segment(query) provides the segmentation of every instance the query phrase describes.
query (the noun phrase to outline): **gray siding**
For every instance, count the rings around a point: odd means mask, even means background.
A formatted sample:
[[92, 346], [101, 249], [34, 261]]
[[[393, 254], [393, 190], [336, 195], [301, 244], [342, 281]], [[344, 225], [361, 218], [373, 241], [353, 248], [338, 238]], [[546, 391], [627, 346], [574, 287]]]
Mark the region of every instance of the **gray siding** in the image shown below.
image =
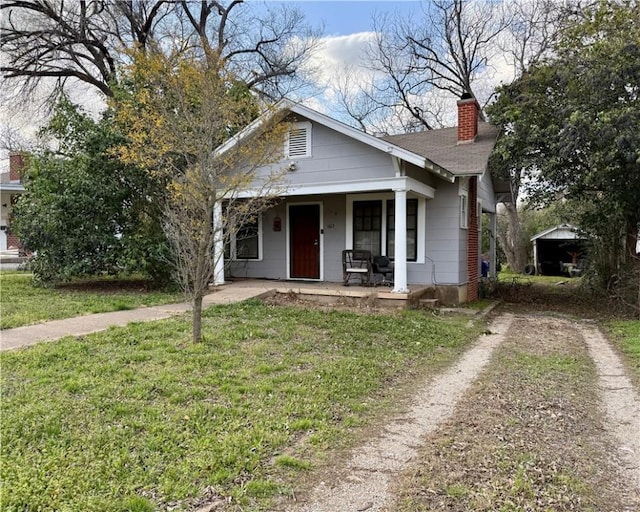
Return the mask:
[[492, 178], [489, 171], [486, 171], [479, 181], [478, 193], [478, 197], [482, 204], [482, 208], [484, 212], [495, 213], [496, 211], [495, 196]]
[[[263, 214], [263, 257], [261, 261], [252, 260], [232, 262], [229, 267], [228, 276], [233, 277], [279, 279], [287, 279], [287, 245], [286, 241], [287, 231], [286, 226], [288, 222], [287, 213], [287, 204], [322, 203], [322, 228], [324, 232], [321, 236], [321, 243], [324, 271], [324, 281], [340, 282], [342, 278], [341, 252], [344, 248], [344, 242], [346, 234], [345, 216], [346, 202], [345, 195], [333, 195], [331, 196], [306, 196], [294, 197], [281, 203]], [[273, 221], [278, 216], [282, 222], [282, 230], [278, 232], [273, 231]]]
[[[286, 279], [286, 231], [285, 229], [286, 209], [283, 202], [281, 204], [263, 213], [262, 218], [263, 235], [262, 238], [262, 261], [250, 260], [243, 261], [243, 260], [231, 262], [227, 272], [231, 277], [254, 278]], [[278, 232], [273, 231], [273, 222], [276, 217], [280, 217], [282, 224], [282, 230]]]
[[[466, 274], [466, 268], [462, 274], [461, 259], [466, 256], [466, 245], [462, 245], [466, 238], [466, 231], [460, 228], [459, 212], [458, 187], [457, 183], [452, 184], [441, 181], [436, 192], [434, 199], [427, 202], [426, 244], [427, 242], [426, 256], [432, 260], [435, 267], [435, 284], [460, 284]], [[430, 263], [427, 259], [424, 271], [431, 273]]]
[[[345, 194], [334, 194], [322, 196], [293, 196], [263, 214], [262, 260], [258, 261], [236, 261], [230, 265], [228, 273], [232, 276], [252, 278], [287, 279], [287, 204], [321, 203], [323, 236], [321, 237], [323, 280], [337, 282], [342, 280], [341, 253], [345, 246], [347, 222], [346, 216], [347, 198]], [[405, 170], [407, 175], [436, 189], [435, 198], [426, 201], [425, 218], [426, 233], [424, 239], [426, 257], [424, 262], [407, 264], [409, 284], [429, 284], [458, 285], [467, 282], [466, 258], [468, 229], [460, 229], [458, 189], [458, 183], [449, 183], [424, 170], [405, 163]], [[395, 176], [395, 170], [391, 157], [383, 151], [379, 151], [319, 124], [312, 123], [312, 156], [292, 158], [296, 163], [295, 170], [286, 173], [287, 182], [290, 186], [347, 182], [358, 180], [373, 180]], [[484, 211], [495, 212], [492, 181], [488, 172], [480, 181], [478, 195]], [[282, 230], [278, 232], [273, 231], [273, 221], [277, 216], [282, 220]], [[273, 168], [284, 168], [292, 161], [287, 159]]]
[[346, 213], [346, 195], [324, 196], [324, 210], [323, 227], [324, 231], [323, 240], [324, 266], [324, 274], [325, 280], [333, 282], [338, 282], [342, 280], [342, 251], [345, 247], [346, 227], [345, 217]]
[[[346, 227], [346, 195], [340, 194], [327, 196], [303, 196], [290, 198], [263, 214], [263, 259], [259, 261], [233, 261], [227, 274], [234, 277], [280, 279], [284, 280], [287, 276], [287, 265], [286, 242], [287, 204], [322, 203], [322, 249], [324, 280], [332, 282], [340, 282], [342, 278], [341, 253], [345, 247]], [[458, 190], [457, 184], [441, 182], [434, 199], [426, 201], [426, 221], [425, 251], [426, 257], [424, 263], [408, 262], [408, 283], [413, 284], [460, 284], [466, 281], [466, 240], [467, 230], [459, 229]], [[273, 219], [278, 216], [282, 221], [282, 231], [273, 232]]]
[[431, 172], [427, 170], [418, 167], [412, 164], [405, 163], [405, 174], [410, 177], [420, 182], [435, 188], [437, 187], [441, 180]]
[[[296, 164], [295, 170], [286, 173], [285, 177], [287, 185], [292, 186], [309, 184], [332, 183], [347, 181], [393, 177], [395, 173], [392, 161], [390, 156], [367, 145], [316, 123], [312, 123], [311, 145], [312, 145], [311, 157], [293, 157], [289, 159], [284, 159], [278, 164], [273, 165], [268, 169], [277, 169], [286, 168], [293, 160]], [[307, 121], [301, 117], [298, 121]]]

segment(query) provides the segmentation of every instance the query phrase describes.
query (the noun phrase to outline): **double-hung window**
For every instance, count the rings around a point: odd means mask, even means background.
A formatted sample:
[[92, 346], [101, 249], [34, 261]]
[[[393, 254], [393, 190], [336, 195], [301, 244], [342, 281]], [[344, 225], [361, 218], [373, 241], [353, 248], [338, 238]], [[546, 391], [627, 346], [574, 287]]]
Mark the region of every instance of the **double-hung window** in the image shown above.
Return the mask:
[[[418, 219], [418, 199], [407, 199], [406, 205], [407, 215], [406, 221], [407, 253], [407, 261], [417, 261], [417, 255]], [[394, 248], [395, 240], [395, 204], [394, 200], [387, 200], [387, 255], [390, 259], [394, 259], [395, 252]]]
[[353, 203], [353, 232], [354, 236], [353, 245], [353, 249], [370, 250], [373, 255], [380, 255], [382, 244], [382, 201], [377, 200], [375, 201], [357, 201]]
[[259, 223], [258, 218], [253, 221], [247, 223], [240, 227], [235, 236], [235, 259], [259, 259]]
[[[262, 222], [259, 215], [252, 219], [248, 220], [239, 226], [234, 226], [235, 232], [229, 232], [225, 226], [225, 246], [224, 257], [228, 260], [258, 260], [262, 258], [261, 250], [262, 240]], [[228, 211], [225, 204], [223, 208], [223, 215], [227, 215]]]
[[[353, 201], [353, 249], [371, 250], [372, 255], [381, 255], [384, 243], [386, 255], [390, 258], [394, 259], [395, 229], [395, 201], [391, 199], [385, 201], [379, 200]], [[412, 198], [407, 200], [406, 236], [407, 240], [407, 261], [417, 261], [418, 233], [418, 199]]]
[[459, 195], [460, 223], [460, 228], [467, 229], [469, 226], [469, 214], [468, 195], [465, 190], [465, 192]]

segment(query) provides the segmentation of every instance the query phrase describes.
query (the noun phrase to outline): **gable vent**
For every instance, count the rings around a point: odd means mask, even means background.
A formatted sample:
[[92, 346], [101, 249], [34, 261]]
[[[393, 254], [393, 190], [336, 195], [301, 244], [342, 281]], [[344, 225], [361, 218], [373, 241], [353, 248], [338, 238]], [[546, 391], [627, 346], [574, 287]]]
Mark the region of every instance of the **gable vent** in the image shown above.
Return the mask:
[[310, 123], [299, 123], [290, 129], [288, 136], [287, 153], [287, 157], [303, 157], [310, 156], [311, 127]]

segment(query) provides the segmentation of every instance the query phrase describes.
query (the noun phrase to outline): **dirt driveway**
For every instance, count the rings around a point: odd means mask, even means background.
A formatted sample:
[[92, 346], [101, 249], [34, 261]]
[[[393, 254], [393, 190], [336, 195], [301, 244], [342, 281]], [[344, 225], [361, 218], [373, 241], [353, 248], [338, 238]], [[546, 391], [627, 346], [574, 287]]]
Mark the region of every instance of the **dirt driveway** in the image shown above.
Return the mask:
[[446, 373], [418, 385], [407, 410], [370, 434], [370, 441], [327, 471], [316, 486], [279, 509], [292, 512], [409, 511], [567, 511], [584, 510], [620, 512], [640, 510], [640, 399], [615, 352], [594, 324], [541, 314], [501, 314], [493, 320], [486, 334]]

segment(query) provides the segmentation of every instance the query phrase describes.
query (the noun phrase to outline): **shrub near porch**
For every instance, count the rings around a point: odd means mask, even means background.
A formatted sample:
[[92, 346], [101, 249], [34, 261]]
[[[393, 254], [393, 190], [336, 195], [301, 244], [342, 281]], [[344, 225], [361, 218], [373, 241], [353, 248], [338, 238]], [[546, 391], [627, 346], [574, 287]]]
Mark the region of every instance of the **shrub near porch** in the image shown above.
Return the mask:
[[207, 309], [204, 320], [205, 343], [191, 344], [189, 323], [183, 318], [133, 325], [77, 339], [68, 339], [2, 355], [2, 481], [2, 510], [162, 510], [172, 503], [183, 509], [193, 505], [207, 488], [242, 503], [268, 503], [269, 496], [288, 491], [297, 474], [312, 470], [329, 448], [344, 444], [355, 425], [361, 425], [394, 401], [394, 389], [451, 361], [476, 334], [464, 318], [442, 320], [414, 311], [375, 315], [269, 306], [256, 302]]

